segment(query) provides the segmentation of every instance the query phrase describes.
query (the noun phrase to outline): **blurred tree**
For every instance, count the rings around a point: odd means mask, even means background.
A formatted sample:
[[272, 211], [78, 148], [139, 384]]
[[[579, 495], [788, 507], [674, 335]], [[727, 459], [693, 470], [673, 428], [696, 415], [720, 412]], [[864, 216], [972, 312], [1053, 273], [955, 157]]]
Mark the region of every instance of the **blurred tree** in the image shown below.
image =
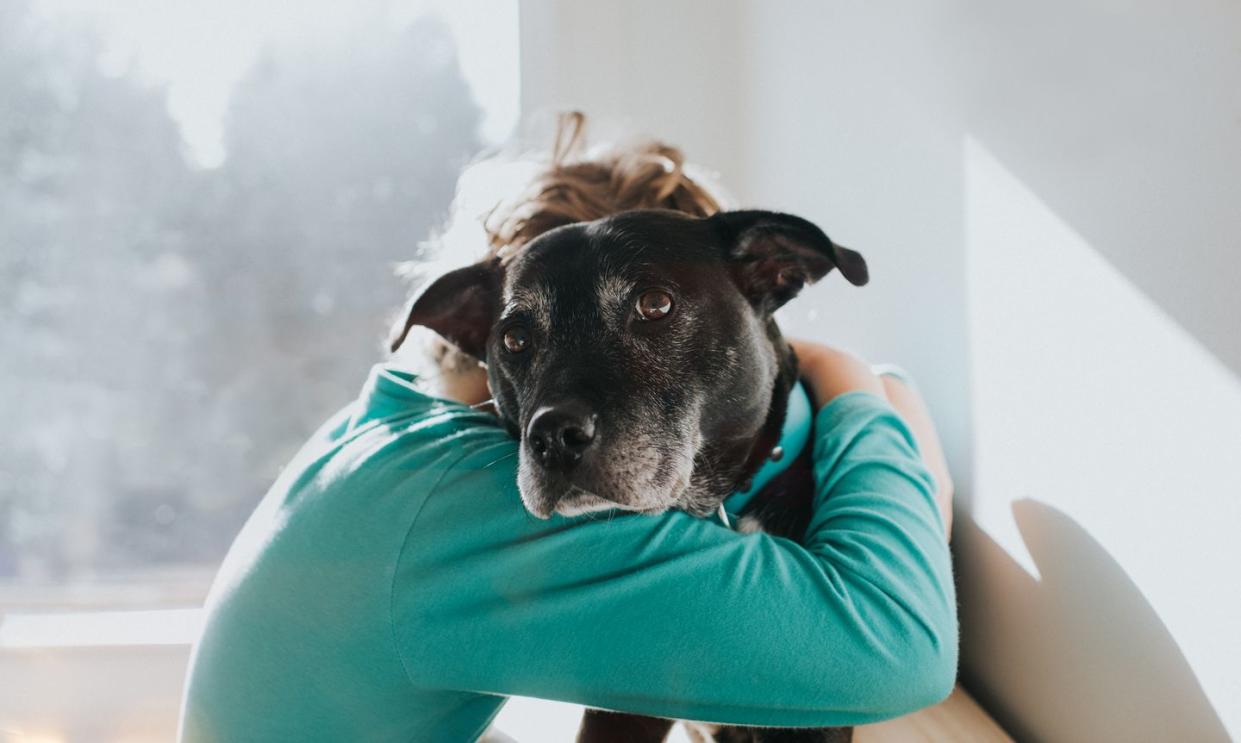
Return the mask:
[[[0, 435], [0, 452], [13, 464], [0, 464], [0, 488], [9, 570], [21, 556], [44, 571], [58, 572], [106, 555], [101, 529], [130, 469], [142, 472], [130, 454], [154, 441], [163, 417], [155, 402], [169, 374], [184, 366], [185, 334], [159, 316], [149, 275], [162, 259], [178, 250], [178, 236], [161, 221], [161, 208], [168, 195], [179, 192], [189, 176], [177, 127], [167, 115], [163, 92], [126, 76], [112, 77], [98, 71], [98, 40], [87, 33], [59, 34], [36, 21], [25, 2], [5, 3], [0, 21], [0, 112], [0, 211], [4, 248], [0, 270], [1, 334], [6, 348], [2, 405], [11, 423]], [[168, 460], [154, 456], [147, 470], [159, 471]]]
[[59, 574], [172, 562], [217, 560], [280, 467], [321, 421], [355, 394], [378, 349], [385, 319], [403, 299], [388, 267], [413, 255], [417, 243], [444, 216], [460, 168], [478, 149], [479, 112], [461, 76], [447, 29], [429, 18], [399, 30], [373, 28], [352, 43], [264, 54], [235, 90], [226, 128], [226, 159], [218, 169], [200, 171], [187, 162], [177, 125], [168, 113], [164, 91], [128, 74], [111, 76], [99, 71], [99, 45], [89, 33], [61, 33], [37, 21], [25, 2], [0, 3], [0, 231], [0, 407], [17, 423], [0, 429], [0, 573]]

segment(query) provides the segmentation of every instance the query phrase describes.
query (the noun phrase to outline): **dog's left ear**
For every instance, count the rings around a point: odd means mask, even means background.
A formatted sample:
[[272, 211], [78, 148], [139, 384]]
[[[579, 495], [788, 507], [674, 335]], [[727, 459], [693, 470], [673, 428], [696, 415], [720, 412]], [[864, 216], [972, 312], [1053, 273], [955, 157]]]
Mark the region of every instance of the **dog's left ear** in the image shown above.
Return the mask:
[[735, 280], [754, 305], [772, 312], [794, 297], [804, 285], [814, 283], [836, 267], [851, 284], [861, 286], [868, 282], [868, 270], [865, 260], [859, 253], [833, 243], [823, 231], [811, 222], [796, 216], [769, 211], [747, 210], [722, 212], [711, 217], [722, 233]]
[[394, 326], [389, 348], [394, 352], [400, 348], [414, 325], [428, 327], [465, 352], [481, 360], [485, 360], [487, 338], [498, 313], [501, 275], [502, 270], [497, 258], [448, 272], [428, 284], [410, 303], [404, 324]]

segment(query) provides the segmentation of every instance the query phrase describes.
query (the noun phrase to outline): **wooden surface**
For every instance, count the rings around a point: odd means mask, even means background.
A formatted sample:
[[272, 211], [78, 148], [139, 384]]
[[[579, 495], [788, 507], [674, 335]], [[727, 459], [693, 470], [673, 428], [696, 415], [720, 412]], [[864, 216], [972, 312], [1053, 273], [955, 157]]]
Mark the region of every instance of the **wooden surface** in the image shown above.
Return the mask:
[[[853, 743], [1007, 743], [1012, 741], [964, 690], [959, 687], [941, 704], [894, 720], [856, 728]], [[540, 743], [544, 741], [574, 741], [583, 709], [576, 705], [519, 697], [514, 697], [507, 704], [481, 743]], [[693, 743], [683, 725], [676, 725], [668, 739], [668, 743]]]
[[855, 730], [854, 743], [919, 743], [923, 742], [980, 743], [1011, 743], [1012, 739], [990, 717], [959, 685], [945, 701], [937, 705], [897, 719], [860, 727]]

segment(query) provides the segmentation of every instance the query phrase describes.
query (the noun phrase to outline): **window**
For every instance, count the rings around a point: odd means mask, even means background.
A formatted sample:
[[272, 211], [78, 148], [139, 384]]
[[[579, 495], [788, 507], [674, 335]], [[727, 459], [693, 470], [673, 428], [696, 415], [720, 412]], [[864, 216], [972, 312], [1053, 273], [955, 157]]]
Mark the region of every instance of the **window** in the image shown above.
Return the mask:
[[461, 166], [509, 133], [517, 117], [517, 40], [516, 1], [465, 9], [448, 2], [302, 3], [294, 14], [273, 3], [227, 0], [207, 4], [144, 2], [105, 5], [69, 0], [21, 0], [0, 5], [0, 405], [0, 607], [24, 609], [196, 605], [235, 533], [284, 464], [315, 428], [356, 394], [405, 289], [390, 269], [416, 256], [419, 245], [445, 216]]

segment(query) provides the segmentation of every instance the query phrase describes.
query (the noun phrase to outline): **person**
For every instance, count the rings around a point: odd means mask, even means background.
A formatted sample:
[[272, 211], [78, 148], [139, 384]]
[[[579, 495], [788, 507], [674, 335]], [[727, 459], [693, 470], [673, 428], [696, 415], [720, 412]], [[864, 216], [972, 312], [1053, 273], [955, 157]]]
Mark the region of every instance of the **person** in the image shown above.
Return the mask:
[[[897, 376], [879, 375], [855, 356], [819, 343], [794, 343], [814, 402], [814, 515], [802, 544], [760, 533], [746, 534], [679, 512], [536, 519], [524, 511], [515, 481], [517, 444], [478, 403], [488, 396], [478, 362], [441, 343], [433, 347], [438, 372], [420, 377], [397, 361], [375, 365], [359, 396], [313, 435], [265, 496], [229, 550], [208, 599], [205, 628], [193, 651], [184, 694], [179, 735], [182, 741], [286, 740], [469, 741], [482, 735], [509, 695], [524, 695], [646, 715], [746, 725], [823, 727], [861, 724], [900, 715], [942, 700], [954, 686], [958, 653], [956, 605], [947, 541], [952, 487], [931, 419], [914, 390]], [[569, 119], [546, 168], [513, 207], [493, 213], [486, 223], [494, 252], [516, 249], [551, 227], [631, 208], [657, 206], [705, 216], [720, 207], [707, 190], [687, 174], [679, 151], [658, 143], [582, 156], [581, 119]]]

